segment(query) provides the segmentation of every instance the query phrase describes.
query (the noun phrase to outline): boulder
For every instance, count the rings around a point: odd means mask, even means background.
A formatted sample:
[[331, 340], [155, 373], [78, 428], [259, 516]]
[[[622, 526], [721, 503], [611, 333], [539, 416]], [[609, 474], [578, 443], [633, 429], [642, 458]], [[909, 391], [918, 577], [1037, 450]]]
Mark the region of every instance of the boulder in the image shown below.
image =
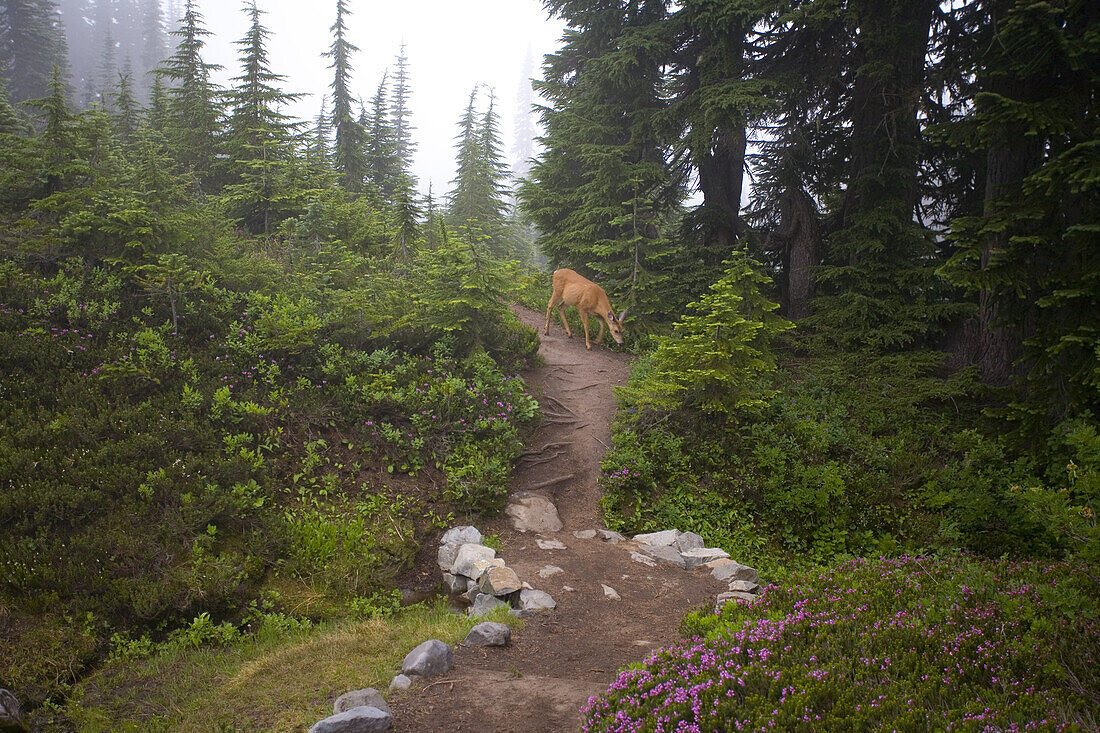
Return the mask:
[[699, 565], [717, 560], [729, 558], [729, 554], [723, 550], [716, 548], [701, 548], [690, 549], [680, 553], [683, 558], [687, 569], [691, 569]]
[[639, 549], [646, 554], [660, 562], [672, 564], [682, 568], [687, 568], [687, 564], [683, 556], [674, 546], [668, 545], [659, 545], [655, 546], [645, 545], [641, 545]]
[[367, 687], [359, 690], [350, 691], [339, 696], [336, 700], [334, 706], [334, 713], [339, 714], [357, 707], [370, 706], [388, 713], [392, 713], [386, 701], [376, 689]]
[[477, 545], [482, 544], [483, 537], [479, 530], [472, 526], [467, 525], [450, 528], [445, 532], [439, 543], [444, 546], [448, 545], [456, 547], [466, 544], [473, 544]]
[[635, 535], [633, 539], [637, 542], [643, 545], [656, 546], [672, 546], [681, 533], [676, 529], [671, 529], [658, 532]]
[[406, 655], [402, 664], [402, 673], [411, 676], [429, 677], [447, 672], [454, 667], [453, 651], [448, 645], [438, 639], [431, 639], [419, 645]]
[[758, 594], [760, 589], [759, 585], [754, 582], [743, 580], [735, 580], [729, 582], [728, 591]]
[[720, 559], [705, 563], [700, 566], [707, 569], [715, 579], [725, 582], [737, 580], [743, 580], [755, 583], [759, 583], [759, 576], [756, 570], [748, 566], [744, 566], [730, 559]]
[[557, 532], [563, 528], [563, 524], [555, 506], [549, 499], [544, 496], [536, 494], [517, 494], [513, 502], [506, 507], [506, 514], [512, 519], [513, 527], [519, 532]]
[[550, 611], [556, 607], [556, 602], [548, 593], [538, 590], [521, 590], [518, 597], [518, 605], [521, 610], [537, 612]]
[[505, 624], [496, 622], [484, 622], [474, 625], [462, 643], [468, 646], [504, 646], [509, 643], [511, 635], [511, 628]]
[[682, 552], [704, 547], [704, 541], [701, 536], [693, 532], [686, 532], [681, 534], [675, 539], [674, 544], [677, 549]]
[[309, 733], [374, 733], [388, 730], [392, 727], [393, 719], [390, 713], [371, 706], [359, 706], [324, 719], [316, 723], [309, 729]]
[[467, 590], [469, 580], [466, 576], [456, 575], [444, 571], [443, 576], [443, 582], [449, 593], [454, 594], [460, 594]]
[[21, 731], [26, 730], [21, 719], [22, 712], [20, 703], [13, 693], [7, 689], [0, 688], [0, 730], [8, 730]]
[[474, 562], [469, 574], [470, 584], [476, 584], [485, 573], [494, 568], [500, 568], [505, 566], [505, 561], [501, 558], [496, 558], [489, 560], [479, 560]]
[[507, 567], [494, 567], [489, 569], [480, 576], [478, 583], [482, 592], [494, 596], [504, 596], [521, 589], [521, 582], [515, 571]]
[[719, 612], [729, 601], [735, 601], [753, 603], [760, 597], [750, 593], [738, 592], [735, 591], [719, 594], [716, 600], [715, 612]]
[[506, 602], [492, 595], [483, 593], [480, 593], [474, 597], [470, 607], [467, 611], [469, 615], [476, 617], [483, 616], [498, 607], [507, 605]]
[[458, 547], [453, 545], [441, 545], [437, 551], [437, 564], [443, 572], [450, 572], [457, 555]]
[[476, 578], [474, 574], [474, 564], [480, 560], [491, 560], [495, 558], [495, 550], [478, 544], [467, 543], [460, 546], [449, 572], [455, 575], [463, 575], [467, 577]]
[[399, 674], [392, 677], [389, 687], [390, 691], [399, 690], [406, 690], [410, 688], [412, 684], [412, 679], [403, 674]]
[[586, 530], [579, 530], [573, 532], [574, 537], [584, 540], [590, 539], [594, 539], [597, 534], [596, 530], [592, 529]]
[[621, 601], [621, 596], [612, 588], [604, 584], [601, 584], [606, 598], [613, 601]]

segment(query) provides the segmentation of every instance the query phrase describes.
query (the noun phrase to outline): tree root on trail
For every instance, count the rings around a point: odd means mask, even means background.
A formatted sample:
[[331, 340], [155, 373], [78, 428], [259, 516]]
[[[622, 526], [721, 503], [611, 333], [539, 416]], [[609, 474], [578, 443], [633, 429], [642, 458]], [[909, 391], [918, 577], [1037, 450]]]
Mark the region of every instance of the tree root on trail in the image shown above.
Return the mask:
[[536, 490], [545, 488], [560, 483], [573, 480], [575, 478], [575, 474], [571, 474], [558, 477], [524, 487], [524, 490]]
[[596, 387], [605, 386], [605, 383], [595, 383], [573, 388], [568, 388], [560, 390], [563, 392], [573, 392], [580, 391], [591, 388]]

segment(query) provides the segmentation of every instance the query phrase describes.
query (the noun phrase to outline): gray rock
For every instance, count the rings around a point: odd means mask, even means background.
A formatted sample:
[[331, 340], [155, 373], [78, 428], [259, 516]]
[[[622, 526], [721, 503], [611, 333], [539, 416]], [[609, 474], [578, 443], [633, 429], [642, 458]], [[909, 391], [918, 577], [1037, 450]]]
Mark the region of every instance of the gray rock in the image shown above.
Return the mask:
[[597, 529], [603, 541], [609, 542], [615, 544], [626, 541], [627, 538], [623, 535], [615, 531], [607, 529]]
[[674, 546], [666, 545], [651, 546], [649, 545], [642, 545], [639, 549], [646, 554], [660, 562], [672, 564], [682, 568], [687, 568], [687, 564], [683, 556]]
[[495, 550], [482, 545], [466, 543], [460, 546], [450, 570], [453, 575], [462, 575], [476, 579], [474, 572], [474, 564], [480, 560], [491, 560], [495, 558]]
[[444, 585], [451, 594], [460, 594], [467, 590], [469, 579], [465, 576], [455, 575], [445, 571], [443, 578]]
[[736, 601], [749, 603], [753, 603], [759, 600], [759, 596], [750, 593], [738, 592], [727, 592], [718, 595], [715, 608], [716, 612], [720, 611], [729, 601]]
[[693, 532], [685, 532], [678, 536], [674, 543], [677, 549], [683, 552], [704, 547], [704, 541], [701, 536]]
[[721, 559], [705, 563], [701, 567], [708, 569], [713, 577], [720, 581], [727, 582], [737, 580], [743, 580], [755, 583], [759, 583], [759, 576], [756, 570], [748, 566], [742, 565], [730, 559]]
[[658, 532], [635, 535], [633, 539], [637, 542], [643, 545], [658, 546], [672, 546], [681, 533], [678, 529], [671, 529]]
[[457, 555], [457, 547], [453, 545], [442, 545], [438, 548], [437, 555], [437, 564], [443, 572], [450, 572], [452, 566]]
[[606, 598], [613, 601], [621, 601], [621, 596], [611, 587], [604, 584], [601, 584]]
[[513, 527], [519, 532], [558, 532], [564, 527], [554, 504], [544, 496], [536, 494], [518, 494], [506, 508], [506, 514], [512, 519]]
[[656, 567], [657, 564], [655, 560], [647, 555], [633, 551], [630, 554], [632, 560], [649, 567]]
[[505, 624], [496, 622], [483, 622], [474, 626], [470, 631], [462, 643], [468, 646], [504, 646], [508, 644], [511, 637], [511, 628]]
[[538, 612], [530, 610], [520, 609], [516, 608], [512, 608], [509, 612], [511, 616], [519, 618], [528, 618], [537, 616]]
[[7, 689], [0, 688], [0, 729], [6, 730], [10, 729], [19, 731], [26, 730], [21, 719], [22, 712], [20, 703], [13, 693]]
[[470, 583], [476, 583], [488, 571], [494, 568], [504, 567], [506, 562], [501, 558], [495, 558], [490, 560], [478, 560], [474, 562], [469, 574]]
[[440, 541], [440, 545], [450, 545], [456, 547], [466, 544], [481, 544], [483, 540], [483, 536], [477, 528], [468, 525], [450, 528], [445, 532]]
[[472, 581], [470, 581], [465, 593], [461, 594], [466, 601], [472, 604], [475, 599], [480, 595], [483, 595], [477, 583]]
[[410, 676], [415, 675], [423, 677], [429, 677], [447, 672], [454, 666], [453, 651], [448, 645], [438, 639], [431, 639], [419, 645], [406, 655], [402, 664], [402, 673]]
[[388, 713], [392, 713], [386, 701], [375, 688], [364, 688], [359, 690], [350, 691], [339, 696], [336, 700], [334, 706], [334, 713], [339, 714], [354, 708], [364, 706], [371, 706]]
[[556, 606], [556, 601], [546, 592], [539, 590], [520, 590], [518, 601], [520, 609], [533, 612], [552, 611]]
[[547, 550], [561, 550], [568, 549], [566, 545], [560, 541], [555, 539], [548, 539], [536, 538], [536, 544], [540, 549]]
[[468, 614], [475, 617], [483, 616], [498, 607], [507, 605], [506, 602], [490, 594], [480, 593], [474, 598], [470, 607], [468, 610]]
[[734, 580], [729, 582], [729, 591], [758, 594], [760, 589], [759, 585], [754, 582], [743, 580]]
[[410, 688], [412, 684], [412, 679], [403, 674], [399, 674], [392, 677], [389, 687], [390, 691], [399, 690], [406, 690]]
[[515, 571], [507, 567], [495, 567], [489, 569], [480, 576], [478, 583], [482, 592], [495, 596], [504, 596], [519, 590], [522, 584]]
[[589, 529], [587, 530], [579, 530], [573, 532], [574, 537], [584, 540], [591, 539], [595, 539], [597, 532], [593, 529]]
[[393, 719], [390, 713], [371, 706], [359, 706], [324, 719], [316, 723], [309, 729], [309, 733], [374, 733], [388, 730], [392, 727]]
[[548, 578], [556, 574], [565, 572], [564, 570], [558, 566], [548, 565], [537, 571], [540, 578]]
[[717, 560], [729, 558], [729, 554], [723, 550], [716, 548], [696, 548], [684, 551], [681, 554], [684, 559], [687, 569], [691, 569], [699, 565]]

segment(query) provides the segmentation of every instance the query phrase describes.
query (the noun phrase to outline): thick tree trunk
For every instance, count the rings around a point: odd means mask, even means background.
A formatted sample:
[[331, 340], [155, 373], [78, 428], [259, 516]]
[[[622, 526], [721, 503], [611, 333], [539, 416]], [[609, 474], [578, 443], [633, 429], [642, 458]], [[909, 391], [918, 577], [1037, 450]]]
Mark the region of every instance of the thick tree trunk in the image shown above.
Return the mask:
[[742, 193], [747, 137], [745, 129], [741, 128], [732, 130], [719, 130], [713, 149], [703, 155], [698, 165], [699, 183], [704, 198], [703, 205], [710, 217], [710, 222], [713, 227], [711, 238], [713, 247], [725, 258], [732, 251], [741, 232], [740, 205]]
[[783, 195], [783, 216], [790, 222], [786, 228], [788, 235], [785, 244], [785, 260], [787, 267], [787, 293], [786, 314], [792, 320], [799, 320], [811, 314], [810, 302], [813, 295], [814, 283], [814, 269], [821, 263], [822, 239], [816, 216], [816, 208], [812, 199], [802, 188], [789, 188]]

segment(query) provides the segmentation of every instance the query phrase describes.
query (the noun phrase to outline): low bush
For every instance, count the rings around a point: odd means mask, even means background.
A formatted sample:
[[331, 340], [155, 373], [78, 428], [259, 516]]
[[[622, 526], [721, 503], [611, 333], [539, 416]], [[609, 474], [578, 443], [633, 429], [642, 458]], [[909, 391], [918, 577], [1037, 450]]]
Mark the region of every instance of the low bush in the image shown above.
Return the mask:
[[729, 603], [718, 615], [693, 613], [683, 623], [690, 640], [654, 653], [643, 663], [624, 670], [606, 692], [591, 699], [584, 713], [584, 731], [881, 730], [1094, 730], [1100, 719], [1100, 584], [1072, 565], [981, 560], [973, 557], [902, 557], [893, 559], [853, 560], [828, 569], [793, 574], [782, 587], [770, 584], [756, 605]]

